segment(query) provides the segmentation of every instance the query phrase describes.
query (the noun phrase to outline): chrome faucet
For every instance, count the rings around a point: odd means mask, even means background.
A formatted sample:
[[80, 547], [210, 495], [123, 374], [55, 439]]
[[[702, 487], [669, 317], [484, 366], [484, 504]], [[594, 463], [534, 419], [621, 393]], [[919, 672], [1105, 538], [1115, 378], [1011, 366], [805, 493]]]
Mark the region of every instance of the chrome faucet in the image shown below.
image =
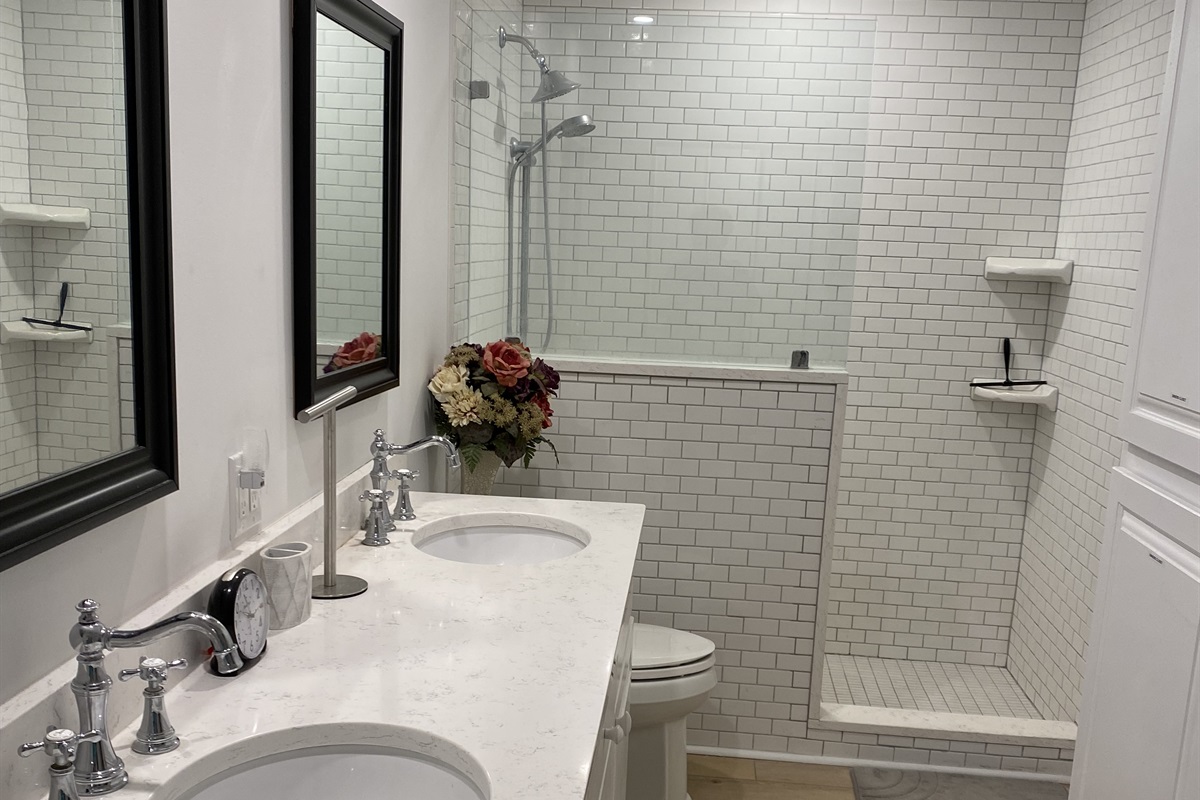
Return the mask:
[[383, 431], [377, 429], [371, 447], [371, 452], [375, 462], [372, 472], [373, 481], [377, 470], [381, 476], [386, 473], [388, 477], [400, 480], [401, 486], [395, 512], [391, 513], [389, 519], [411, 520], [417, 518], [410, 503], [408, 481], [417, 478], [420, 473], [404, 470], [389, 472], [387, 466], [387, 459], [392, 456], [410, 454], [432, 447], [443, 447], [449, 468], [457, 469], [462, 465], [459, 452], [455, 444], [446, 437], [438, 435], [428, 436], [406, 445], [391, 444], [387, 442]]
[[94, 741], [83, 740], [78, 743], [74, 767], [75, 780], [82, 795], [94, 796], [117, 791], [129, 781], [123, 761], [115, 754], [107, 727], [108, 721], [107, 704], [113, 681], [105, 669], [105, 653], [111, 649], [140, 647], [181, 631], [192, 630], [206, 635], [214, 650], [213, 663], [217, 673], [228, 674], [240, 670], [243, 665], [232, 636], [221, 622], [205, 613], [193, 611], [179, 613], [140, 629], [118, 630], [107, 627], [98, 618], [99, 603], [87, 598], [76, 605], [80, 620], [71, 628], [70, 641], [77, 654], [77, 673], [70, 685], [78, 706], [81, 730], [99, 733]]

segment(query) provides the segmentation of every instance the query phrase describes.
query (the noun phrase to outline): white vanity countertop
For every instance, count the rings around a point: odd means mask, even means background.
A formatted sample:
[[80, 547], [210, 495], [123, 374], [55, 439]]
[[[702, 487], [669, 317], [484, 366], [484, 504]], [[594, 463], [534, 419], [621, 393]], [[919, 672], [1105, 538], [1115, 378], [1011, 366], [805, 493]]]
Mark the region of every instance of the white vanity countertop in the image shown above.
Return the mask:
[[[304, 726], [339, 723], [369, 731], [381, 725], [409, 727], [441, 737], [467, 752], [486, 771], [490, 800], [567, 800], [583, 798], [634, 563], [645, 508], [637, 505], [413, 493], [419, 520], [400, 524], [388, 547], [362, 547], [360, 536], [338, 551], [338, 572], [366, 578], [371, 588], [350, 600], [314, 601], [312, 618], [297, 627], [273, 633], [261, 662], [232, 680], [199, 669], [168, 689], [167, 709], [183, 741], [178, 751], [149, 758], [129, 751], [138, 720], [112, 737], [130, 773], [130, 784], [113, 797], [147, 800], [168, 781], [172, 782], [154, 800], [175, 796], [181, 772], [205, 756], [238, 742], [231, 764], [263, 755], [272, 736], [287, 736], [294, 747], [320, 746], [329, 740], [304, 732]], [[464, 514], [495, 511], [528, 513], [558, 518], [584, 529], [592, 540], [583, 551], [562, 559], [524, 566], [481, 566], [441, 560], [415, 550], [411, 534], [430, 522]], [[456, 762], [454, 750], [431, 742], [425, 751]], [[186, 784], [198, 777], [188, 768]]]

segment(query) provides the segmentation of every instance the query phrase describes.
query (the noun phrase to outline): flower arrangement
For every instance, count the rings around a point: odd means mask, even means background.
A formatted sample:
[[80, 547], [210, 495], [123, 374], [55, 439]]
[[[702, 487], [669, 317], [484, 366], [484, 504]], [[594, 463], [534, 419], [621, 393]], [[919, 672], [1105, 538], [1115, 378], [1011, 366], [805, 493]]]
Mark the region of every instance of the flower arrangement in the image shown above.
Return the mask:
[[367, 362], [382, 356], [382, 341], [380, 335], [364, 332], [358, 336], [340, 346], [323, 369], [326, 374], [345, 367]]
[[484, 452], [492, 450], [509, 468], [520, 460], [527, 468], [539, 444], [545, 444], [557, 453], [553, 444], [541, 434], [552, 425], [550, 399], [556, 395], [560, 381], [558, 372], [539, 358], [533, 358], [529, 350], [519, 340], [491, 342], [485, 346], [465, 343], [452, 348], [427, 386], [432, 396], [437, 432], [455, 442], [468, 469], [473, 472]]

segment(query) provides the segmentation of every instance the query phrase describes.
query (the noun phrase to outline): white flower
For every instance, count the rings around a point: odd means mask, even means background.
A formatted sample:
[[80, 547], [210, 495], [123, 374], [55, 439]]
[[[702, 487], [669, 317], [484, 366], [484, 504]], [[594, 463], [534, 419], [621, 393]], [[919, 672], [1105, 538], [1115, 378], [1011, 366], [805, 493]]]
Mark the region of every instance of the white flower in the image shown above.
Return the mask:
[[468, 372], [464, 366], [460, 365], [444, 366], [437, 371], [429, 383], [427, 387], [439, 403], [445, 404], [449, 402], [453, 396], [468, 390], [467, 384]]
[[478, 412], [479, 407], [483, 400], [482, 394], [478, 390], [466, 389], [451, 396], [442, 404], [442, 408], [445, 412], [452, 427], [464, 427], [472, 423], [477, 423], [481, 421]]

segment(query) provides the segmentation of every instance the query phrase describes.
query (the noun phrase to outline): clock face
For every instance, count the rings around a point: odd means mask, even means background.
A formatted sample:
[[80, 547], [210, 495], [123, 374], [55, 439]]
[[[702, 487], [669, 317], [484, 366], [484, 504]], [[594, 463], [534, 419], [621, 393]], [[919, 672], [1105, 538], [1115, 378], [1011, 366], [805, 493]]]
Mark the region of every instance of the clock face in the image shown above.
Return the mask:
[[234, 603], [234, 634], [239, 650], [244, 657], [251, 659], [257, 658], [263, 651], [267, 643], [268, 625], [267, 600], [265, 586], [257, 574], [250, 572], [239, 583]]

